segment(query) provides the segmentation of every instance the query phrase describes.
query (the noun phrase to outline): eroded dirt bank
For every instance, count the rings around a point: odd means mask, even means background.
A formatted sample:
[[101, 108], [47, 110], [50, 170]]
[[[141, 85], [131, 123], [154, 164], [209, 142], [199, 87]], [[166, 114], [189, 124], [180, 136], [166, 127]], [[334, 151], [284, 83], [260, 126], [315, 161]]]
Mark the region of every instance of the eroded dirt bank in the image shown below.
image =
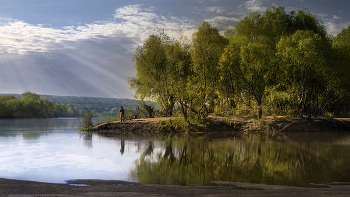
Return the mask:
[[98, 125], [93, 128], [94, 131], [102, 134], [115, 133], [127, 133], [129, 132], [137, 134], [149, 134], [185, 132], [230, 132], [237, 135], [242, 135], [250, 133], [255, 133], [267, 134], [272, 136], [287, 132], [318, 132], [341, 131], [350, 131], [350, 119], [334, 119], [330, 120], [326, 119], [313, 119], [309, 120], [303, 119], [293, 119], [281, 116], [274, 117], [270, 116], [265, 117], [264, 119], [260, 121], [252, 119], [248, 117], [236, 117], [232, 119], [228, 119], [221, 117], [213, 116], [209, 116], [205, 124], [199, 126], [195, 125], [185, 128], [177, 128], [176, 125], [163, 125], [158, 123], [159, 120], [169, 120], [169, 117], [161, 118], [136, 119], [128, 120], [123, 122], [117, 121], [109, 123], [105, 123]]
[[[214, 186], [185, 186], [163, 185], [140, 184], [131, 182], [115, 181], [91, 180], [80, 180], [70, 181], [66, 184], [60, 184], [44, 183], [28, 181], [24, 181], [5, 179], [0, 179], [0, 196], [7, 197], [26, 197], [33, 196], [37, 197], [41, 196], [50, 197], [56, 196], [60, 197], [67, 196], [102, 196], [106, 197], [113, 196], [123, 196], [127, 197], [134, 196], [163, 196], [161, 197], [179, 196], [263, 196], [346, 196], [350, 195], [350, 185], [323, 185], [328, 188], [308, 188], [272, 185], [251, 184], [247, 183], [221, 182], [217, 182], [222, 185]], [[76, 186], [81, 185], [89, 185], [87, 186]]]

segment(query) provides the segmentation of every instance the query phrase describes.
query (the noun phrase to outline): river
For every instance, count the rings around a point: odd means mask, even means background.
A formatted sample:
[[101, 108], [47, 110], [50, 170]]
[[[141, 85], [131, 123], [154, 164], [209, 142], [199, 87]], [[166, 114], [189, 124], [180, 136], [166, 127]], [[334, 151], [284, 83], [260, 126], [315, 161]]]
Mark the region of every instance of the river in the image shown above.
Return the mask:
[[240, 138], [227, 135], [212, 134], [208, 135], [201, 133], [188, 136], [184, 134], [146, 137], [129, 134], [119, 134], [113, 137], [82, 133], [78, 131], [80, 120], [75, 118], [56, 118], [44, 119], [35, 118], [31, 119], [0, 119], [0, 178], [37, 181], [55, 183], [63, 183], [67, 180], [76, 179], [93, 179], [135, 181], [142, 183], [188, 185], [213, 185], [212, 181], [226, 181], [313, 187], [322, 183], [338, 183], [350, 182], [350, 134], [332, 132], [320, 133], [305, 132], [301, 133], [286, 133], [287, 139], [273, 139], [251, 135]]

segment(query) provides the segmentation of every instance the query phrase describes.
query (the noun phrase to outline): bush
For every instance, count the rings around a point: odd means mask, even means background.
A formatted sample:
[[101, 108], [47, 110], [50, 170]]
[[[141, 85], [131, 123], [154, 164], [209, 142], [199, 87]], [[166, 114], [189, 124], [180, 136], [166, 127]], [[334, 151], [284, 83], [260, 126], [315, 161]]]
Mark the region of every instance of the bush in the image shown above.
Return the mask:
[[92, 119], [93, 113], [90, 111], [86, 111], [83, 115], [82, 119], [82, 123], [81, 128], [82, 126], [84, 130], [89, 130], [89, 127], [90, 129], [93, 125], [92, 123]]
[[159, 119], [158, 124], [165, 125], [169, 126], [167, 127], [172, 127], [177, 130], [186, 130], [184, 129], [188, 128], [189, 124], [186, 122], [184, 118], [172, 118], [168, 120], [160, 120]]

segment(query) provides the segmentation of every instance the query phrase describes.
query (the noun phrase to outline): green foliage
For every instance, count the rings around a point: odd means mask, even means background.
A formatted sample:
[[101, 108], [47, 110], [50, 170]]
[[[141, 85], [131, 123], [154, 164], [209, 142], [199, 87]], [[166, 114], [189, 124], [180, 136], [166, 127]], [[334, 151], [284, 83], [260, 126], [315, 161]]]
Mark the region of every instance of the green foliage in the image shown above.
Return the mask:
[[288, 85], [289, 94], [295, 95], [292, 102], [298, 107], [298, 113], [305, 113], [310, 115], [319, 112], [320, 109], [317, 109], [325, 100], [330, 99], [321, 94], [327, 91], [327, 87], [331, 85], [327, 79], [327, 73], [329, 73], [326, 66], [326, 57], [324, 53], [324, 47], [322, 46], [323, 42], [321, 36], [311, 31], [296, 31], [292, 36], [282, 38], [277, 45], [277, 56], [281, 58], [281, 70], [284, 70], [284, 80], [280, 80]]
[[158, 124], [165, 125], [169, 124], [169, 120], [160, 120], [159, 119]]
[[21, 95], [22, 100], [26, 101], [27, 100], [33, 100], [35, 101], [40, 99], [40, 96], [37, 94], [33, 92], [27, 91], [25, 92]]
[[[188, 75], [190, 71], [189, 62], [190, 62], [188, 45], [181, 41], [176, 41], [172, 39], [162, 30], [159, 30], [150, 35], [143, 45], [137, 48], [134, 57], [135, 67], [137, 71], [136, 77], [129, 78], [128, 82], [131, 88], [135, 90], [135, 98], [141, 98], [141, 100], [147, 99], [152, 100], [157, 102], [157, 105], [161, 107], [164, 113], [163, 116], [172, 116], [175, 104], [177, 100], [184, 109], [186, 104], [183, 102], [188, 96], [186, 92], [186, 84]], [[186, 111], [182, 110], [185, 117], [186, 115]]]
[[41, 117], [48, 117], [67, 116], [71, 117], [74, 116], [78, 116], [79, 114], [78, 110], [71, 105], [66, 105], [52, 102], [45, 98], [41, 98], [38, 94], [31, 92], [27, 91], [21, 95], [21, 99], [13, 95], [0, 95], [0, 118], [18, 118]]
[[253, 124], [260, 129], [266, 129], [268, 127], [269, 123], [266, 119], [262, 118], [258, 119], [257, 121], [257, 119], [253, 119]]
[[83, 115], [81, 119], [82, 122], [80, 127], [82, 131], [83, 130], [90, 130], [93, 126], [92, 119], [93, 113], [90, 111], [86, 111]]
[[221, 111], [234, 111], [244, 115], [252, 115], [261, 119], [263, 114], [274, 114], [298, 116], [319, 116], [330, 114], [341, 116], [350, 115], [350, 51], [350, 27], [344, 29], [334, 38], [328, 36], [323, 23], [319, 17], [313, 14], [306, 8], [296, 11], [286, 12], [284, 7], [271, 6], [263, 14], [257, 13], [251, 13], [237, 24], [234, 31], [230, 30], [226, 32], [224, 36], [220, 35], [217, 29], [210, 26], [208, 22], [204, 21], [193, 35], [191, 45], [171, 38], [162, 31], [149, 36], [143, 45], [137, 49], [134, 58], [136, 64], [137, 76], [129, 79], [130, 87], [136, 91], [136, 95], [142, 99], [146, 98], [156, 101], [165, 111], [165, 116], [170, 116], [179, 111], [188, 123], [191, 119], [205, 119], [209, 113]]
[[203, 118], [207, 117], [208, 113], [214, 112], [215, 105], [214, 101], [217, 97], [217, 93], [216, 90], [218, 86], [218, 82], [220, 77], [218, 68], [219, 66], [219, 61], [220, 57], [223, 52], [225, 47], [228, 43], [228, 41], [225, 37], [221, 36], [216, 28], [212, 28], [208, 22], [204, 21], [199, 27], [197, 32], [194, 33], [192, 37], [193, 46], [191, 51], [190, 51], [193, 64], [193, 68], [194, 73], [190, 76], [189, 81], [190, 85], [188, 91], [192, 98], [190, 107], [192, 113], [199, 118]]
[[177, 130], [185, 130], [189, 127], [189, 123], [183, 118], [172, 118], [168, 120], [160, 120], [159, 119], [158, 124], [164, 125], [168, 125], [167, 126], [175, 128]]
[[147, 105], [146, 103], [142, 101], [141, 104], [141, 109], [143, 109], [146, 113], [144, 114], [147, 114], [147, 118], [153, 118], [154, 116], [154, 107], [150, 106], [152, 105]]
[[[115, 115], [119, 110], [120, 106], [128, 106], [132, 108], [133, 108], [139, 105], [140, 101], [139, 100], [127, 99], [108, 98], [90, 97], [86, 97], [64, 96], [60, 96], [42, 95], [43, 98], [47, 98], [50, 101], [67, 105], [70, 104], [75, 109], [74, 112], [75, 116], [80, 115], [78, 114], [83, 114], [84, 111], [93, 111], [94, 115], [94, 116], [101, 117], [106, 117], [115, 116]], [[152, 102], [151, 105], [155, 105]]]
[[112, 117], [99, 117], [98, 123], [97, 124], [107, 123], [110, 122], [119, 121], [120, 119], [120, 115], [119, 113], [121, 112], [118, 112], [117, 115], [116, 115]]
[[142, 47], [138, 47], [134, 56], [135, 67], [137, 71], [137, 76], [129, 78], [128, 82], [131, 88], [135, 90], [135, 98], [141, 98], [141, 100], [147, 99], [156, 100], [159, 106], [162, 106], [165, 111], [167, 116], [171, 116], [174, 105], [175, 100], [174, 94], [172, 89], [173, 85], [173, 81], [171, 76], [172, 68], [173, 64], [167, 59], [167, 54], [170, 46], [172, 45], [173, 41], [163, 30], [158, 30], [158, 31], [150, 35], [144, 43]]

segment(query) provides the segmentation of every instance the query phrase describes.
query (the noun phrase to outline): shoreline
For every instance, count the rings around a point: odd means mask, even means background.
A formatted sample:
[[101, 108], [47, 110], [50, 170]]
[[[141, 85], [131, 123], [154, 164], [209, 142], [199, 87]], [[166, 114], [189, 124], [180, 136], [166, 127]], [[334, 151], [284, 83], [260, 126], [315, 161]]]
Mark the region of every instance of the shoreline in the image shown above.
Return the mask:
[[94, 132], [103, 134], [118, 133], [126, 133], [128, 132], [141, 134], [178, 133], [184, 132], [190, 134], [188, 133], [202, 132], [206, 133], [219, 132], [227, 132], [239, 136], [250, 134], [258, 134], [267, 135], [271, 137], [277, 137], [282, 135], [286, 132], [331, 132], [336, 131], [340, 132], [345, 131], [350, 131], [350, 118], [324, 119], [319, 118], [317, 119], [294, 119], [284, 116], [266, 116], [264, 119], [258, 120], [247, 117], [237, 117], [230, 119], [218, 116], [209, 116], [204, 122], [204, 124], [192, 124], [186, 127], [182, 127], [171, 122], [166, 124], [160, 124], [159, 121], [167, 121], [177, 119], [173, 117], [151, 118], [141, 119], [135, 119], [127, 120], [123, 122], [117, 121], [95, 125], [92, 130]]
[[276, 185], [269, 185], [249, 183], [212, 181], [218, 185], [212, 186], [188, 186], [168, 185], [142, 184], [138, 183], [112, 180], [95, 180], [91, 179], [77, 180], [70, 180], [65, 184], [48, 183], [0, 178], [0, 196], [14, 196], [18, 197], [31, 196], [103, 196], [107, 197], [112, 196], [123, 196], [127, 197], [132, 196], [161, 196], [165, 197], [170, 196], [223, 196], [223, 197], [235, 195], [244, 196], [330, 196], [342, 196], [349, 195], [350, 191], [350, 183], [327, 184], [315, 185], [316, 188], [310, 188]]

